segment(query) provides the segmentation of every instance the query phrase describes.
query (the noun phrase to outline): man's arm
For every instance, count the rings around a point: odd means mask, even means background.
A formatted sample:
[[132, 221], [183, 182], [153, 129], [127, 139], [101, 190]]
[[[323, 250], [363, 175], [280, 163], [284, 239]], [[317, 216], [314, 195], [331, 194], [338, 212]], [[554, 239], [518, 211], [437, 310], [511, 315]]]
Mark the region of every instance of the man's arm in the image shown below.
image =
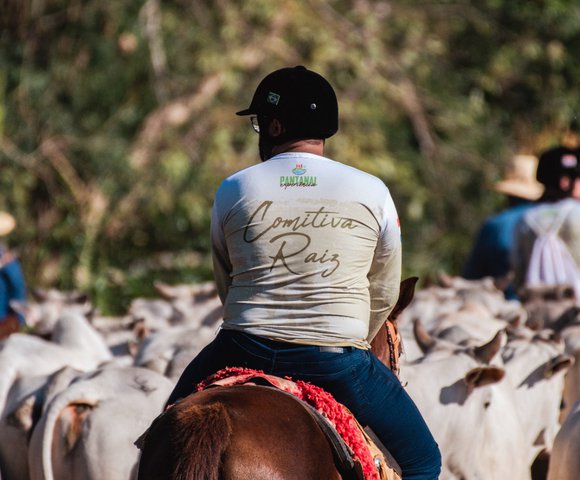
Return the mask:
[[402, 252], [401, 237], [398, 216], [390, 195], [387, 199], [385, 210], [387, 217], [378, 242], [368, 276], [370, 296], [370, 314], [369, 333], [366, 341], [370, 343], [384, 323], [397, 302], [400, 286], [402, 266]]
[[226, 242], [218, 212], [217, 204], [215, 201], [212, 211], [211, 227], [210, 231], [214, 277], [218, 291], [222, 304], [224, 304], [231, 284], [231, 276], [232, 266], [229, 259]]

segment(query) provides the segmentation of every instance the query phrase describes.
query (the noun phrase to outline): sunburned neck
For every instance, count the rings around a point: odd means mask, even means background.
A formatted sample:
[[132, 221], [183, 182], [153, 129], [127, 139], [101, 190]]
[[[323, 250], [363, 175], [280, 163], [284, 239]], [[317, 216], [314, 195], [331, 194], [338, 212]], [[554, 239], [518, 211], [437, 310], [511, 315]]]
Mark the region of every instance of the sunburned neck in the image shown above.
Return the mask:
[[320, 139], [307, 139], [303, 140], [293, 140], [280, 145], [276, 146], [271, 150], [274, 155], [287, 152], [300, 152], [309, 153], [317, 155], [322, 156], [324, 152], [324, 140]]

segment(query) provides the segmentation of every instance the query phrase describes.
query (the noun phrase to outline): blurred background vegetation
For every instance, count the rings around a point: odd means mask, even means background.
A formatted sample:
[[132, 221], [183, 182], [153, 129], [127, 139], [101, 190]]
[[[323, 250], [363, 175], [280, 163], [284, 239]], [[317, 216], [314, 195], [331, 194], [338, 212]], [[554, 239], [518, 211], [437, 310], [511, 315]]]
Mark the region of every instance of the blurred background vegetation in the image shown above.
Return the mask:
[[258, 161], [256, 139], [248, 121], [233, 114], [248, 105], [257, 83], [273, 69], [302, 64], [326, 76], [336, 89], [340, 105], [340, 132], [326, 143], [328, 156], [378, 175], [388, 185], [398, 207], [403, 230], [405, 275], [425, 277], [441, 270], [458, 275], [482, 218], [504, 207], [504, 199], [487, 188], [502, 176], [507, 161], [514, 153], [535, 153], [556, 143], [580, 105], [580, 3], [575, 0], [250, 0], [0, 0], [0, 208], [14, 214], [19, 225], [7, 242], [19, 250], [30, 286], [85, 289], [103, 312], [117, 313], [135, 296], [152, 294], [154, 279], [170, 282], [195, 282], [212, 278], [209, 250], [209, 224], [213, 193], [224, 176]]

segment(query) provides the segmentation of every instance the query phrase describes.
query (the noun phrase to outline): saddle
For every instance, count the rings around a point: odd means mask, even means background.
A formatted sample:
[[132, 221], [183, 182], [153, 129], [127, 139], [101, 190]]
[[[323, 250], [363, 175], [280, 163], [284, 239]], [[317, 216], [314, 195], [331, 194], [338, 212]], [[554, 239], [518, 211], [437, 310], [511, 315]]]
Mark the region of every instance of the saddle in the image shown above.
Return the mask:
[[332, 448], [336, 464], [344, 480], [400, 480], [402, 476], [400, 468], [394, 459], [370, 430], [363, 428], [350, 411], [343, 405], [339, 403], [327, 392], [309, 383], [268, 375], [260, 371], [240, 368], [225, 368], [198, 385], [197, 390], [222, 386], [245, 385], [259, 385], [263, 387], [276, 389], [298, 401], [317, 423], [325, 434]]

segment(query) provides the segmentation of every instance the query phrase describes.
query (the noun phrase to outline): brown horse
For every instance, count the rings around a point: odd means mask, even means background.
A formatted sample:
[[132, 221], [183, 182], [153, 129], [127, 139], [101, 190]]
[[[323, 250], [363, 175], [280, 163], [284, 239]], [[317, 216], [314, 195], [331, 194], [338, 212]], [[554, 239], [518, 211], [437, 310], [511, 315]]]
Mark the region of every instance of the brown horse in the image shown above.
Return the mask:
[[[189, 396], [167, 410], [155, 420], [142, 440], [138, 480], [327, 480], [342, 479], [333, 449], [321, 427], [304, 406], [286, 393], [269, 387], [237, 385], [228, 387], [210, 388]], [[389, 319], [394, 320], [411, 301], [417, 278], [402, 281], [399, 300]], [[393, 357], [386, 346], [387, 332], [384, 326], [373, 342], [373, 349], [389, 367]]]
[[334, 460], [332, 450], [324, 433], [313, 418], [300, 403], [281, 391], [266, 387], [237, 385], [229, 387], [211, 388], [190, 396], [167, 410], [152, 426], [145, 438], [139, 466], [139, 480], [250, 480], [302, 480], [341, 479]]

